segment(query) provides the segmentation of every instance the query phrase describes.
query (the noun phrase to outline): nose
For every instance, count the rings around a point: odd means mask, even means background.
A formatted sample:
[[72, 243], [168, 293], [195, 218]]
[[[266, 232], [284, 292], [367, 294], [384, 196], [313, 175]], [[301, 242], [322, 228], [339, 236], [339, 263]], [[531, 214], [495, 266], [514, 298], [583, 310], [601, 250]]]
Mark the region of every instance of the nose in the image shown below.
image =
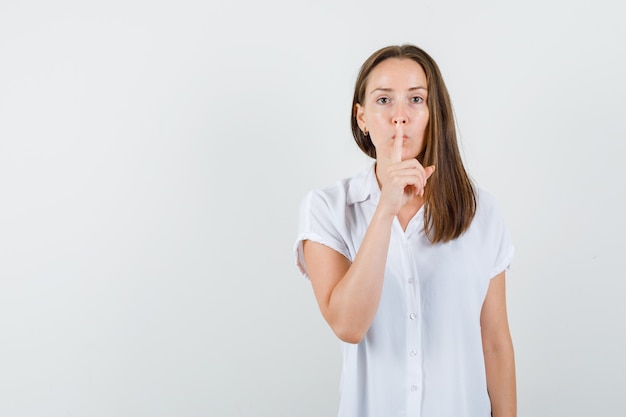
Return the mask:
[[397, 125], [398, 124], [406, 124], [407, 122], [406, 118], [402, 116], [397, 116], [393, 118], [393, 123]]
[[396, 125], [402, 124], [406, 124], [408, 122], [408, 118], [405, 110], [402, 105], [398, 105], [395, 110], [393, 114], [392, 122]]

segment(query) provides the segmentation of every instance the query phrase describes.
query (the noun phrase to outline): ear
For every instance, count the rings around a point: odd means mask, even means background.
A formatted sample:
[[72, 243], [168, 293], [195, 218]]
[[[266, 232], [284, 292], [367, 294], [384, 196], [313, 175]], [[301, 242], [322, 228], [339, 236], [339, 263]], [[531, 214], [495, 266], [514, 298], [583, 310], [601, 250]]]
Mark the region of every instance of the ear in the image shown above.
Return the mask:
[[355, 111], [355, 115], [359, 128], [363, 131], [365, 131], [367, 125], [364, 116], [364, 108], [361, 104], [357, 103], [354, 110]]

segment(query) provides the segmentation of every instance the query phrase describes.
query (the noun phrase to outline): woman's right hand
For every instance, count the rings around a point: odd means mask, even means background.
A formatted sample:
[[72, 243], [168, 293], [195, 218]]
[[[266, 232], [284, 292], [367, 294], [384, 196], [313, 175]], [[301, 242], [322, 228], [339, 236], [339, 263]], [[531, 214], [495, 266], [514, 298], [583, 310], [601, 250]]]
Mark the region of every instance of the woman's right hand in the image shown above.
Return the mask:
[[396, 127], [396, 133], [390, 158], [383, 168], [385, 171], [378, 176], [381, 183], [381, 198], [379, 204], [379, 208], [383, 209], [387, 214], [395, 216], [400, 210], [402, 206], [415, 196], [423, 197], [425, 187], [428, 179], [436, 169], [434, 165], [424, 168], [416, 158], [412, 158], [402, 161], [403, 137], [403, 130], [402, 126], [399, 122]]

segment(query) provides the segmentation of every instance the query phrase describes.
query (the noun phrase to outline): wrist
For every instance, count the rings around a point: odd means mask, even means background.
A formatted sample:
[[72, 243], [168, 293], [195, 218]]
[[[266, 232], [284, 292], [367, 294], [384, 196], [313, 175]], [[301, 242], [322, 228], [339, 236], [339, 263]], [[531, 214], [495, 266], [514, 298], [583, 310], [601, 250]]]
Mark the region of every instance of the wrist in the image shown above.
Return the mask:
[[391, 211], [391, 210], [383, 208], [380, 204], [373, 215], [372, 222], [376, 221], [377, 222], [387, 223], [391, 224], [391, 223], [396, 215], [396, 214]]

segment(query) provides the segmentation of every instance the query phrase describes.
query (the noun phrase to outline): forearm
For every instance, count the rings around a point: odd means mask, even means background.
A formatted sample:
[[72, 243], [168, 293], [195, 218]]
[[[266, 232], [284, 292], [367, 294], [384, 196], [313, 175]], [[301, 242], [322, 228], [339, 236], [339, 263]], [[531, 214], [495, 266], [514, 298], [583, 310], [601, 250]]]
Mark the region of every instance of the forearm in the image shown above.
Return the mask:
[[491, 402], [493, 417], [514, 417], [517, 415], [516, 392], [516, 382], [514, 356], [513, 346], [509, 340], [496, 347], [487, 347], [484, 351], [487, 381], [487, 386]]
[[385, 269], [389, 247], [392, 223], [395, 216], [386, 214], [377, 209], [370, 223], [355, 258], [347, 272], [333, 290], [328, 301], [328, 311], [327, 320], [337, 335], [343, 340], [355, 343], [359, 342], [368, 330], [377, 311], [382, 291]]

